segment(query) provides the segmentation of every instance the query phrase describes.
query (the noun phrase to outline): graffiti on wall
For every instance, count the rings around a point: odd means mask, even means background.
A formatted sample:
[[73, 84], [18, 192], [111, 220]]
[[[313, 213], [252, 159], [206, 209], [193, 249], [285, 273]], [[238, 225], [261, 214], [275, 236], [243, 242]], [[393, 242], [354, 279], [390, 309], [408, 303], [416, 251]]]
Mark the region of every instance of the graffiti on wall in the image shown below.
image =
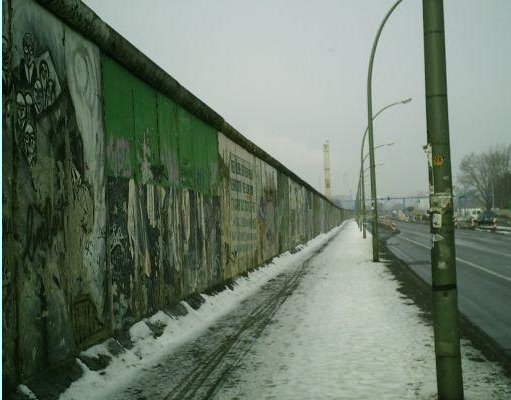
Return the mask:
[[236, 256], [245, 259], [250, 256], [253, 249], [253, 243], [256, 237], [256, 222], [254, 218], [256, 205], [255, 201], [254, 168], [253, 164], [247, 159], [245, 159], [231, 152], [229, 155], [230, 180], [230, 205], [233, 212], [231, 218], [231, 235], [232, 251], [234, 251]]
[[222, 210], [222, 236], [223, 246], [222, 253], [226, 277], [234, 276], [258, 265], [276, 255], [278, 250], [276, 230], [277, 194], [277, 174], [275, 169], [252, 155], [219, 132], [219, 150], [223, 167], [219, 168], [223, 181], [221, 198]]
[[[340, 221], [341, 215], [337, 209], [316, 194], [310, 192], [304, 187], [262, 160], [258, 159], [222, 134], [218, 133], [221, 162], [220, 172], [222, 184], [221, 196], [222, 256], [225, 279], [244, 272], [261, 264], [275, 256], [311, 238], [333, 226], [331, 221]], [[328, 209], [331, 220], [323, 215]]]
[[258, 230], [261, 255], [260, 263], [264, 262], [278, 254], [278, 239], [276, 222], [277, 212], [277, 171], [266, 163], [260, 160], [256, 160], [256, 165], [258, 165], [258, 174], [260, 178], [258, 181], [261, 187], [257, 189], [258, 196], [256, 201]]
[[17, 324], [15, 277], [11, 244], [8, 238], [12, 238], [13, 233], [12, 220], [12, 160], [12, 104], [13, 90], [12, 71], [11, 10], [9, 1], [2, 1], [2, 8], [2, 139], [2, 222], [2, 316], [2, 376], [4, 384], [12, 384], [11, 378], [16, 372], [15, 360], [16, 342], [15, 328]]
[[218, 284], [223, 280], [220, 259], [220, 210], [218, 197], [207, 196], [192, 190], [138, 183], [133, 179], [108, 177], [108, 188], [107, 193], [109, 234], [108, 232], [109, 252], [108, 261], [112, 274], [113, 325], [116, 331], [125, 329], [144, 316], [182, 300], [185, 296]]
[[41, 54], [35, 55], [35, 46], [34, 39], [31, 33], [26, 32], [23, 36], [22, 41], [23, 56], [20, 60], [15, 72], [16, 88], [16, 96], [15, 94], [16, 108], [15, 131], [18, 142], [21, 146], [22, 152], [29, 167], [33, 166], [36, 160], [37, 154], [37, 136], [35, 118], [54, 103], [56, 99], [61, 93], [59, 81], [51, 58], [48, 51]]
[[[12, 250], [10, 259], [3, 257], [4, 319], [4, 356], [19, 360], [20, 365], [9, 369], [27, 377], [76, 354], [81, 347], [98, 340], [105, 332], [122, 330], [146, 315], [176, 303], [190, 295], [208, 289], [261, 264], [272, 257], [330, 228], [340, 221], [341, 214], [321, 197], [309, 192], [282, 172], [235, 143], [136, 77], [31, 0], [3, 1], [12, 6], [3, 15], [3, 142], [4, 188], [11, 187], [9, 197], [4, 195], [4, 245]], [[17, 328], [16, 344], [6, 332]], [[14, 292], [21, 294], [15, 302]]]
[[14, 248], [20, 250], [14, 255], [18, 272], [17, 289], [22, 294], [17, 305], [19, 318], [19, 353], [21, 375], [27, 376], [72, 354], [83, 339], [83, 334], [75, 329], [72, 316], [77, 297], [88, 296], [92, 301], [90, 308], [91, 321], [82, 321], [89, 331], [96, 325], [98, 331], [107, 325], [105, 262], [105, 219], [103, 165], [103, 131], [101, 121], [99, 69], [99, 51], [80, 36], [67, 28], [39, 6], [27, 0], [17, 0], [12, 3], [13, 17], [12, 50], [13, 125], [14, 195], [16, 199]]

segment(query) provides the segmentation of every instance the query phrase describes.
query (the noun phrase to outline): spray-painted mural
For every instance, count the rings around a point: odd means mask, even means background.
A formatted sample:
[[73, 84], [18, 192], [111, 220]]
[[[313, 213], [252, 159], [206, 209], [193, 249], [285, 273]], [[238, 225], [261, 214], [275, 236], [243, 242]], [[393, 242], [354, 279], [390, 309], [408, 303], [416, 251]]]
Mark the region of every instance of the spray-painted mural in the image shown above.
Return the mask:
[[[276, 169], [251, 154], [219, 132], [218, 137], [219, 142], [220, 162], [222, 218], [222, 256], [225, 279], [240, 274], [301, 243], [332, 227], [332, 221], [340, 221], [342, 215], [338, 209]], [[327, 210], [330, 214], [328, 219], [322, 216]]]
[[3, 1], [2, 11], [2, 166], [3, 170], [2, 177], [2, 251], [2, 326], [3, 330], [2, 341], [2, 354], [3, 376], [12, 377], [16, 372], [16, 340], [15, 335], [17, 323], [16, 302], [15, 272], [12, 254], [12, 241], [7, 239], [13, 237], [12, 221], [12, 204], [13, 162], [12, 146], [13, 140], [12, 124], [13, 110], [12, 104], [13, 96], [12, 55], [11, 10], [9, 1]]
[[[85, 338], [99, 332], [105, 327], [106, 317], [105, 288], [105, 215], [103, 165], [103, 130], [101, 120], [99, 50], [67, 28], [54, 17], [30, 1], [14, 0], [12, 6], [12, 79], [14, 102], [13, 147], [14, 186], [13, 197], [13, 257], [16, 276], [18, 330], [17, 342], [21, 376], [31, 375], [45, 366], [69, 357]], [[88, 309], [88, 321], [83, 321], [84, 315], [78, 311]]]
[[194, 97], [185, 108], [130, 72], [32, 0], [3, 0], [3, 199], [3, 350], [4, 380], [22, 380], [73, 356], [82, 348], [124, 330], [143, 317], [170, 306], [191, 295], [216, 286], [337, 225], [343, 217], [342, 212], [315, 193], [268, 156], [255, 151], [228, 128], [226, 134], [216, 130], [226, 128], [190, 111], [200, 101]]
[[256, 184], [257, 178], [255, 168], [255, 157], [223, 135], [219, 133], [219, 148], [224, 172], [223, 179], [222, 213], [224, 221], [222, 234], [225, 271], [225, 278], [235, 276], [254, 265], [254, 259], [257, 255], [257, 236], [256, 215]]
[[258, 159], [221, 133], [218, 134], [223, 187], [221, 199], [222, 209], [222, 251], [225, 279], [234, 276], [258, 265], [278, 254], [278, 248], [276, 228], [277, 176], [277, 171], [262, 160]]

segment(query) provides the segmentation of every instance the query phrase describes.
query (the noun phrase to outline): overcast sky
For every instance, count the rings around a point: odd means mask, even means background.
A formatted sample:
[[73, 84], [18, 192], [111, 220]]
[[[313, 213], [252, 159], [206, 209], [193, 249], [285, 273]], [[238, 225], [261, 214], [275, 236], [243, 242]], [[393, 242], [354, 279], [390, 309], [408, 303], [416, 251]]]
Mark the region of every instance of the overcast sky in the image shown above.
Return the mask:
[[[323, 142], [330, 141], [333, 194], [355, 194], [358, 178], [361, 139], [367, 124], [366, 87], [368, 59], [377, 27], [394, 0], [147, 0], [85, 0], [87, 4], [104, 20], [246, 136], [319, 190], [323, 191]], [[471, 152], [481, 152], [492, 146], [511, 143], [511, 0], [444, 0], [451, 151], [454, 177], [461, 158]], [[426, 141], [422, 15], [422, 0], [404, 0], [387, 22], [379, 42], [373, 73], [373, 114], [389, 103], [411, 97], [413, 102], [388, 109], [374, 122], [375, 144], [396, 143], [376, 151], [376, 162], [385, 164], [377, 168], [378, 196], [414, 194], [427, 191], [427, 162], [422, 147]]]

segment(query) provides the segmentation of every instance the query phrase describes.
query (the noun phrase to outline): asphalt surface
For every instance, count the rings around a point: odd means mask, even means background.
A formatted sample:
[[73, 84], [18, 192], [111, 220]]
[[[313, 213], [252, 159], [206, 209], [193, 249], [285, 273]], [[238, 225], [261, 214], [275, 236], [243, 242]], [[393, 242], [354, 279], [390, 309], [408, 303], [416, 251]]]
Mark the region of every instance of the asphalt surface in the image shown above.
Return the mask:
[[[458, 295], [459, 309], [462, 314], [497, 343], [501, 347], [508, 357], [511, 357], [511, 234], [459, 229], [456, 233], [456, 250]], [[396, 225], [401, 232], [387, 240], [387, 247], [396, 256], [407, 264], [419, 276], [431, 285], [430, 240], [429, 225], [425, 224], [400, 222]]]

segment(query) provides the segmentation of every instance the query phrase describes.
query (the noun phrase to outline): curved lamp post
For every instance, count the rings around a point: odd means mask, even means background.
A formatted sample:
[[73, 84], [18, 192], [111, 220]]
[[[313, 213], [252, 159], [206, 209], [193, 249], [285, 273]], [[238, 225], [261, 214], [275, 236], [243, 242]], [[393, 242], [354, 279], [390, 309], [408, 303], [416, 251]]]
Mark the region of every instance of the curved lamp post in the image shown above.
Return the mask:
[[369, 63], [367, 85], [368, 124], [369, 140], [370, 161], [371, 171], [371, 191], [373, 207], [372, 212], [373, 217], [372, 224], [373, 230], [372, 234], [373, 250], [373, 262], [379, 262], [379, 254], [378, 231], [377, 222], [378, 224], [376, 182], [374, 168], [375, 163], [374, 156], [373, 124], [372, 101], [372, 73], [374, 57], [378, 41], [382, 30], [386, 22], [392, 13], [403, 0], [397, 0], [387, 13], [379, 26], [376, 36], [374, 40]]
[[[365, 195], [365, 186], [363, 174], [361, 172], [361, 180], [359, 192], [361, 199], [361, 203], [359, 209], [363, 210], [362, 211], [362, 215], [363, 221], [362, 220], [363, 237], [365, 240], [366, 236], [366, 229], [365, 225], [366, 221]], [[402, 104], [407, 104], [411, 102], [413, 98], [408, 98], [406, 99], [389, 104], [381, 109], [373, 116], [372, 121], [373, 121], [382, 113], [386, 110], [394, 106]], [[363, 136], [361, 148], [361, 171], [363, 168], [363, 163], [364, 159], [363, 152], [365, 141], [369, 128], [369, 126], [367, 126]], [[373, 231], [374, 233], [374, 226]], [[374, 164], [374, 158], [373, 161]]]

